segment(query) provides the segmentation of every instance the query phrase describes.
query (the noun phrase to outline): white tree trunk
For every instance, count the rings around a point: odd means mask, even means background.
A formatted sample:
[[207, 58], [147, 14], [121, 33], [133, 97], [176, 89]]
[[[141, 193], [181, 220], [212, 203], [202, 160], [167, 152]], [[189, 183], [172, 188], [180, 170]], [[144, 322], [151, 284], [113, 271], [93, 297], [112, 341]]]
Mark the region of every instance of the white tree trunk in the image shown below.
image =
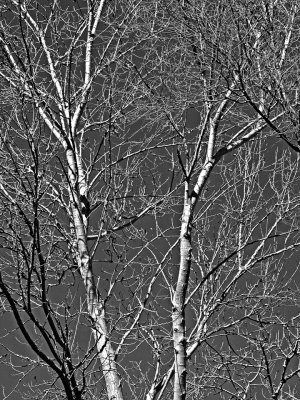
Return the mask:
[[186, 338], [185, 315], [185, 307], [184, 307], [189, 278], [191, 261], [191, 231], [190, 227], [191, 211], [190, 199], [186, 198], [182, 218], [180, 249], [180, 264], [176, 288], [173, 299], [172, 319], [173, 325], [173, 335], [175, 359], [174, 390], [174, 400], [184, 400], [186, 397], [186, 377], [187, 373], [186, 366], [187, 359], [186, 354], [186, 349], [187, 343]]
[[122, 400], [123, 398], [120, 379], [117, 370], [115, 359], [115, 354], [110, 341], [105, 316], [102, 300], [96, 286], [92, 269], [92, 262], [90, 258], [87, 242], [87, 223], [86, 218], [81, 211], [80, 193], [77, 191], [86, 190], [86, 186], [80, 173], [80, 166], [73, 151], [69, 149], [67, 151], [67, 158], [69, 170], [70, 197], [70, 201], [72, 206], [73, 223], [76, 236], [77, 256], [77, 264], [82, 277], [86, 293], [88, 311], [93, 323], [93, 330], [99, 356], [106, 385], [108, 400]]

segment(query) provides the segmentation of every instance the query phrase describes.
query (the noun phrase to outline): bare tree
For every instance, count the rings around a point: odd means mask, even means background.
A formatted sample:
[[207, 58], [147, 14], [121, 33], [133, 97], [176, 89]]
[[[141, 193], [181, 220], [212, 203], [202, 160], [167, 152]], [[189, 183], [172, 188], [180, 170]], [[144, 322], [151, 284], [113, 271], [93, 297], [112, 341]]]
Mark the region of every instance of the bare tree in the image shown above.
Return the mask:
[[[185, 184], [180, 240], [180, 263], [177, 281], [172, 299], [173, 315], [173, 336], [175, 353], [174, 372], [174, 398], [185, 398], [188, 349], [185, 324], [187, 305], [187, 293], [193, 257], [192, 233], [196, 208], [205, 186], [211, 177], [213, 171], [225, 155], [244, 144], [267, 133], [265, 127], [270, 126], [274, 132], [280, 133], [278, 126], [288, 129], [291, 124], [286, 125], [286, 107], [282, 107], [283, 101], [278, 102], [278, 80], [275, 86], [272, 80], [279, 70], [289, 84], [288, 88], [293, 96], [298, 87], [290, 77], [296, 71], [290, 72], [290, 55], [294, 54], [295, 46], [298, 36], [291, 37], [298, 17], [298, 7], [296, 3], [277, 2], [246, 5], [242, 2], [204, 2], [168, 3], [166, 10], [168, 23], [162, 18], [170, 39], [168, 45], [161, 45], [168, 56], [160, 77], [163, 90], [161, 96], [151, 91], [153, 96], [160, 99], [171, 126], [182, 142], [178, 149], [178, 161], [182, 169]], [[198, 113], [198, 125], [189, 130], [186, 114], [190, 111]], [[283, 24], [286, 28], [280, 33], [279, 24]], [[234, 250], [241, 257], [239, 250], [241, 243]], [[239, 226], [237, 236], [244, 230]], [[157, 83], [157, 92], [161, 87]], [[180, 87], [180, 96], [176, 95]], [[288, 79], [285, 72], [289, 72]]]
[[[0, 283], [3, 318], [7, 325], [2, 331], [2, 363], [17, 376], [14, 387], [3, 387], [3, 397], [9, 399], [16, 393], [24, 398], [113, 399], [221, 398], [225, 399], [300, 398], [296, 382], [299, 371], [299, 323], [296, 255], [299, 244], [298, 159], [282, 149], [284, 142], [292, 143], [288, 136], [297, 114], [297, 27], [299, 15], [297, 3], [280, 0], [248, 4], [242, 1], [76, 1], [71, 4], [56, 0], [47, 3], [7, 0], [1, 7], [1, 158], [1, 266]], [[7, 311], [14, 317], [8, 321]]]

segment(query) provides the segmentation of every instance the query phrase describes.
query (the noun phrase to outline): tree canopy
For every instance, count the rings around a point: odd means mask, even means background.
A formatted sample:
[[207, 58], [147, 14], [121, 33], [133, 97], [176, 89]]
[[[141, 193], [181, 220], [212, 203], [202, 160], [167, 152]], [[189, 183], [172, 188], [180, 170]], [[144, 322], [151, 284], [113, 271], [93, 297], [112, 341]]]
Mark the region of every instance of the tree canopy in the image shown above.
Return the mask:
[[300, 7], [297, 0], [213, 0], [85, 0], [67, 1], [3, 0], [0, 6], [0, 211], [2, 217], [0, 223], [0, 361], [6, 378], [0, 384], [3, 399], [91, 400], [100, 399], [143, 399], [147, 400], [224, 399], [300, 399], [299, 238], [299, 69]]

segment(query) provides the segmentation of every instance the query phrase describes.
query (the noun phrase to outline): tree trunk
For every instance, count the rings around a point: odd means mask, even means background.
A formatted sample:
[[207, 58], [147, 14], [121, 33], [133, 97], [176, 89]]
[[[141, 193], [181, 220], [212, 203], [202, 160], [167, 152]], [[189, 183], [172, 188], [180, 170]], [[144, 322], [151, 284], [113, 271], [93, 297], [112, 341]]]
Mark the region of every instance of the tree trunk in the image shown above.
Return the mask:
[[106, 385], [108, 400], [122, 400], [123, 398], [120, 379], [117, 370], [114, 351], [110, 342], [108, 332], [102, 300], [97, 290], [92, 269], [92, 261], [89, 255], [89, 251], [87, 243], [87, 221], [81, 210], [82, 205], [80, 199], [81, 191], [86, 191], [86, 186], [80, 173], [80, 166], [73, 151], [68, 148], [67, 153], [69, 184], [71, 187], [70, 200], [72, 207], [73, 223], [76, 236], [77, 263], [84, 285], [86, 291], [88, 312], [93, 322], [93, 331], [97, 347], [98, 354], [101, 364]]
[[174, 390], [174, 400], [184, 400], [186, 397], [186, 374], [187, 376], [186, 363], [187, 359], [186, 354], [186, 338], [185, 315], [185, 301], [188, 284], [191, 261], [191, 231], [190, 227], [191, 213], [191, 205], [187, 195], [186, 198], [182, 218], [180, 249], [180, 264], [176, 288], [173, 299], [172, 319], [173, 325], [173, 335], [175, 359]]

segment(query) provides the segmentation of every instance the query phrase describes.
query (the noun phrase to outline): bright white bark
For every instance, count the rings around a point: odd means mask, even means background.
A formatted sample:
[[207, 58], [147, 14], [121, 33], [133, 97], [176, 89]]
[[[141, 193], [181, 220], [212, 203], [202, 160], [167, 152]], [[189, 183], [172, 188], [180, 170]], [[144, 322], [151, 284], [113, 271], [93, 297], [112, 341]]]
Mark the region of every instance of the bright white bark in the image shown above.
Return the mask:
[[73, 219], [73, 225], [76, 236], [75, 246], [77, 247], [77, 263], [82, 278], [86, 293], [88, 312], [93, 324], [93, 330], [98, 352], [107, 389], [108, 399], [122, 400], [123, 398], [120, 379], [117, 370], [117, 366], [115, 360], [115, 353], [111, 344], [107, 327], [103, 305], [101, 297], [97, 290], [92, 269], [92, 264], [87, 243], [87, 223], [85, 217], [81, 211], [80, 191], [79, 187], [85, 191], [85, 182], [81, 181], [79, 186], [77, 184], [79, 177], [78, 170], [81, 170], [77, 166], [76, 161], [76, 157], [72, 149], [68, 149], [66, 154], [68, 165], [68, 170], [70, 189], [70, 197]]
[[186, 181], [185, 188], [185, 201], [182, 216], [180, 243], [180, 262], [177, 283], [172, 303], [173, 342], [174, 348], [174, 362], [175, 366], [174, 383], [174, 400], [184, 400], [186, 397], [186, 378], [187, 374], [186, 365], [187, 360], [186, 355], [186, 344], [185, 307], [185, 301], [188, 285], [191, 263], [191, 253], [192, 249], [191, 242], [191, 223], [192, 213], [191, 204], [188, 191], [189, 189], [189, 185]]

